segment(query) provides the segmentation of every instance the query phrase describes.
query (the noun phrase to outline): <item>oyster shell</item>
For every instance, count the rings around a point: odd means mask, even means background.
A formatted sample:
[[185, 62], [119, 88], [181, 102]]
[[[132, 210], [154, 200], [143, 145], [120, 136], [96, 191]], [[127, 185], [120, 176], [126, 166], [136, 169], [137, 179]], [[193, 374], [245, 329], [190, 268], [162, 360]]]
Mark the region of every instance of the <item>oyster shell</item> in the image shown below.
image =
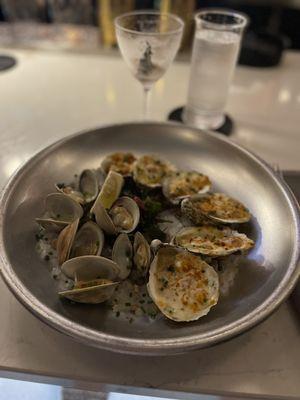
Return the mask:
[[101, 164], [101, 168], [106, 174], [110, 171], [114, 171], [124, 176], [128, 176], [132, 175], [133, 165], [136, 160], [136, 158], [132, 153], [128, 152], [117, 152], [115, 153], [109, 154], [109, 155], [105, 157]]
[[161, 187], [163, 179], [171, 172], [177, 170], [170, 162], [161, 160], [159, 157], [151, 155], [144, 155], [137, 160], [134, 165], [133, 172], [133, 177], [136, 183], [151, 188]]
[[204, 221], [211, 221], [217, 223], [231, 224], [232, 223], [241, 223], [248, 222], [251, 217], [249, 210], [239, 201], [222, 193], [208, 193], [201, 196], [195, 196], [182, 201], [181, 206], [182, 213], [186, 216], [195, 224], [200, 224]]
[[187, 251], [171, 246], [163, 246], [158, 251], [150, 267], [149, 281], [147, 287], [150, 296], [162, 313], [168, 318], [175, 321], [194, 321], [207, 314], [213, 306], [217, 304], [219, 296], [219, 282], [218, 275], [215, 270], [198, 256], [193, 255]]
[[186, 218], [182, 216], [179, 209], [168, 209], [159, 213], [156, 217], [157, 225], [160, 230], [166, 235], [166, 240], [170, 242], [177, 232], [179, 232], [182, 228], [187, 226], [191, 226], [190, 221]]
[[163, 181], [163, 185], [162, 186], [164, 195], [171, 203], [176, 204], [180, 203], [181, 200], [185, 198], [196, 194], [203, 193], [207, 192], [211, 186], [211, 182], [207, 176], [195, 171], [178, 171], [170, 173]]
[[209, 225], [204, 225], [204, 226], [184, 228], [176, 234], [173, 241], [175, 245], [185, 248], [191, 252], [214, 257], [228, 255], [240, 251], [246, 251], [254, 246], [254, 241], [250, 239], [244, 234], [238, 232], [227, 227], [221, 227]]
[[58, 232], [71, 223], [77, 219], [81, 218], [83, 214], [83, 210], [79, 203], [69, 196], [62, 193], [53, 193], [46, 196], [45, 207], [45, 211], [44, 215], [40, 218], [36, 218], [36, 222], [40, 224], [44, 229], [49, 230], [57, 231]]
[[71, 258], [76, 257], [87, 255], [100, 255], [104, 244], [104, 234], [100, 227], [93, 221], [89, 221], [83, 224], [75, 236], [71, 250]]

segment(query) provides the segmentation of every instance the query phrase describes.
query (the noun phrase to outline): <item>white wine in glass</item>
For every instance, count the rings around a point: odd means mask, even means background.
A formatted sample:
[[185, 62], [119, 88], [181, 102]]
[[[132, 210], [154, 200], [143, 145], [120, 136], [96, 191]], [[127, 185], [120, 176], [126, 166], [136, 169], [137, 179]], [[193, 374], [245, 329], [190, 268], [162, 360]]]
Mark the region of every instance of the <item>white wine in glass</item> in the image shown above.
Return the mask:
[[119, 47], [122, 55], [126, 63], [134, 76], [142, 83], [144, 90], [144, 119], [148, 118], [148, 113], [149, 109], [148, 104], [149, 92], [155, 82], [162, 77], [174, 59], [179, 49], [184, 27], [184, 22], [178, 17], [172, 14], [162, 13], [155, 11], [137, 11], [124, 14], [115, 19], [116, 34]]

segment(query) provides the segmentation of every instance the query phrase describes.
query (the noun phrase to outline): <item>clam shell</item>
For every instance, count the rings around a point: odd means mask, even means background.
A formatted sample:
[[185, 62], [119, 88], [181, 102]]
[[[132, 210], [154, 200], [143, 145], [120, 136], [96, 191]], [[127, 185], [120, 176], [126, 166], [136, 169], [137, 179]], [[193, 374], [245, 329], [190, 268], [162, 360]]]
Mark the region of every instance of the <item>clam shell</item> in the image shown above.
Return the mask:
[[113, 282], [107, 281], [107, 283], [98, 284], [98, 285], [81, 288], [76, 288], [69, 290], [59, 292], [59, 295], [70, 300], [78, 303], [93, 304], [98, 304], [106, 301], [110, 299], [119, 283], [117, 282]]
[[83, 195], [86, 203], [89, 203], [95, 200], [98, 194], [99, 188], [98, 183], [98, 179], [97, 175], [95, 171], [90, 169], [85, 169], [81, 174], [79, 180], [79, 189], [80, 191]]
[[221, 256], [225, 256], [240, 251], [248, 251], [255, 243], [245, 235], [229, 228], [230, 227], [219, 227], [211, 225], [203, 225], [205, 226], [183, 228], [180, 232], [178, 232], [173, 241], [175, 245], [185, 248], [191, 252], [214, 257]]
[[93, 210], [95, 217], [97, 223], [103, 231], [109, 235], [113, 235], [117, 234], [117, 230], [114, 224], [107, 211], [104, 207], [101, 202], [97, 202], [97, 203]]
[[[135, 230], [140, 220], [140, 212], [139, 208], [137, 204], [133, 199], [129, 197], [123, 196], [118, 199], [113, 205], [109, 212], [110, 217], [115, 227], [118, 232], [129, 233]], [[118, 214], [117, 210], [123, 208], [124, 208], [124, 214], [122, 215], [120, 211]], [[125, 219], [130, 216], [132, 220], [131, 225], [129, 221]]]
[[55, 187], [57, 191], [66, 195], [69, 196], [80, 204], [82, 204], [81, 205], [85, 203], [85, 199], [82, 193], [76, 190], [75, 190], [70, 186], [63, 186], [59, 184], [55, 184]]
[[133, 177], [136, 183], [149, 188], [154, 188], [161, 187], [163, 179], [171, 172], [176, 170], [175, 166], [168, 161], [164, 161], [158, 157], [154, 155], [144, 155], [137, 160], [134, 165], [133, 170]]
[[79, 218], [72, 223], [64, 228], [60, 233], [57, 239], [57, 243], [56, 248], [57, 250], [58, 264], [61, 265], [69, 258], [71, 250], [72, 245], [76, 234], [79, 222]]
[[95, 201], [95, 202], [91, 209], [91, 213], [95, 213], [95, 210], [100, 203], [105, 209], [110, 209], [113, 204], [118, 198], [121, 192], [122, 188], [124, 184], [124, 178], [119, 174], [113, 171], [110, 171], [107, 176], [102, 186], [99, 194]]
[[119, 274], [120, 270], [116, 263], [109, 259], [99, 256], [95, 256], [87, 255], [89, 256], [84, 256], [73, 258], [65, 262], [61, 267], [62, 272], [68, 277], [74, 280], [81, 281], [89, 281], [95, 279], [107, 279], [112, 281], [116, 280]]
[[47, 196], [45, 202], [45, 212], [42, 218], [36, 218], [36, 222], [37, 222], [44, 228], [48, 230], [60, 231], [64, 227], [68, 225], [77, 219], [81, 218], [83, 214], [83, 210], [79, 203], [69, 196], [62, 193], [52, 193]]
[[205, 193], [209, 190], [211, 186], [211, 182], [207, 176], [195, 171], [178, 171], [169, 174], [163, 181], [162, 187], [164, 196], [173, 204], [179, 204], [182, 199], [189, 197], [196, 194]]
[[143, 235], [139, 232], [136, 232], [134, 238], [133, 251], [134, 249], [134, 256], [133, 258], [135, 266], [140, 274], [144, 276], [147, 274], [151, 260], [151, 250], [149, 245], [147, 241]]
[[100, 255], [104, 244], [104, 234], [100, 227], [94, 222], [88, 221], [80, 228], [75, 237], [73, 243], [71, 251], [71, 257], [77, 257], [87, 255]]
[[35, 221], [43, 228], [47, 231], [49, 231], [58, 233], [68, 225], [68, 222], [61, 221], [57, 221], [50, 218], [36, 218]]
[[130, 241], [127, 234], [121, 233], [117, 238], [114, 244], [112, 251], [112, 259], [118, 266], [120, 270], [119, 277], [122, 280], [126, 279], [129, 275], [132, 267], [132, 263], [133, 249]]
[[219, 282], [218, 275], [215, 270], [198, 256], [193, 255], [187, 251], [173, 246], [162, 246], [158, 251], [150, 266], [149, 279], [147, 287], [150, 296], [162, 313], [168, 318], [175, 321], [194, 321], [207, 314], [214, 305], [217, 304], [219, 296]]
[[194, 196], [188, 199], [183, 200], [181, 207], [182, 213], [188, 217], [194, 224], [200, 224], [208, 220], [214, 223], [222, 223], [226, 224], [239, 223], [244, 223], [250, 221], [251, 215], [247, 208], [239, 201], [222, 193], [208, 193], [200, 196]]

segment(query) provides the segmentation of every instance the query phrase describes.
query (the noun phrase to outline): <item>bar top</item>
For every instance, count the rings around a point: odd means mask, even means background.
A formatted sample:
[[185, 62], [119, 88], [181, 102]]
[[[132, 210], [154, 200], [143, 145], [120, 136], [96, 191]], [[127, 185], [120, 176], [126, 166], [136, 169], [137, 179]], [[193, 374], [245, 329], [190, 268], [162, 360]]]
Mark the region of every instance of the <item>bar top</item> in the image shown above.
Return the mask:
[[[4, 283], [0, 280], [0, 316], [1, 320], [0, 339], [0, 375], [70, 385], [77, 387], [109, 389], [138, 393], [140, 388], [148, 389], [153, 395], [172, 390], [172, 397], [188, 398], [185, 393], [210, 393], [235, 395], [282, 396], [289, 398], [300, 398], [300, 318], [294, 311], [290, 303], [286, 302], [268, 319], [250, 331], [234, 339], [211, 348], [171, 357], [145, 357], [122, 355], [95, 349], [81, 344], [49, 327], [30, 314], [9, 292]], [[29, 50], [14, 50], [2, 49], [1, 53], [15, 56], [18, 62], [16, 68], [0, 73], [0, 86], [2, 97], [0, 108], [1, 131], [0, 166], [0, 185], [4, 183], [17, 167], [43, 147], [69, 134], [105, 124], [140, 119], [142, 94], [142, 88], [131, 76], [122, 60], [116, 57], [93, 55], [79, 55]], [[238, 68], [227, 109], [235, 121], [236, 129], [232, 139], [247, 147], [271, 163], [277, 164], [284, 169], [300, 169], [299, 149], [300, 97], [300, 82], [299, 77], [300, 55], [288, 52], [281, 67], [272, 69]], [[183, 104], [186, 94], [189, 65], [184, 63], [175, 63], [164, 78], [155, 85], [151, 101], [152, 119], [164, 120], [171, 109]]]

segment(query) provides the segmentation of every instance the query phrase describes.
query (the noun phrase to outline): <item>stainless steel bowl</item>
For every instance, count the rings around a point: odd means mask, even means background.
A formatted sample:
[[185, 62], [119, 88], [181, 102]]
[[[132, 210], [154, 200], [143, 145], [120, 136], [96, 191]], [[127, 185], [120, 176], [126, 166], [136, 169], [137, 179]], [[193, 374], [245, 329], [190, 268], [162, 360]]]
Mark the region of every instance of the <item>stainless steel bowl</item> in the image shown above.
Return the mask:
[[[217, 134], [206, 133], [177, 124], [147, 123], [136, 123], [110, 126], [69, 137], [45, 149], [30, 160], [13, 176], [2, 194], [0, 246], [2, 262], [1, 272], [10, 289], [23, 304], [37, 316], [53, 327], [87, 344], [124, 353], [145, 354], [173, 354], [211, 345], [234, 336], [248, 329], [264, 319], [285, 299], [292, 289], [299, 275], [297, 264], [299, 253], [299, 217], [296, 203], [288, 188], [265, 163], [244, 149]], [[242, 265], [231, 294], [225, 298], [205, 317], [194, 323], [176, 324], [163, 318], [151, 323], [140, 321], [130, 324], [114, 317], [101, 306], [76, 305], [60, 301], [57, 295], [56, 285], [45, 265], [36, 253], [34, 235], [37, 229], [34, 218], [42, 213], [45, 195], [53, 191], [55, 182], [73, 180], [73, 175], [88, 167], [98, 167], [103, 156], [110, 152], [124, 150], [138, 153], [160, 153], [181, 168], [199, 170], [211, 177], [215, 190], [224, 191], [239, 199], [247, 205], [254, 217], [248, 232], [256, 241], [256, 245], [249, 255], [246, 262]]]

